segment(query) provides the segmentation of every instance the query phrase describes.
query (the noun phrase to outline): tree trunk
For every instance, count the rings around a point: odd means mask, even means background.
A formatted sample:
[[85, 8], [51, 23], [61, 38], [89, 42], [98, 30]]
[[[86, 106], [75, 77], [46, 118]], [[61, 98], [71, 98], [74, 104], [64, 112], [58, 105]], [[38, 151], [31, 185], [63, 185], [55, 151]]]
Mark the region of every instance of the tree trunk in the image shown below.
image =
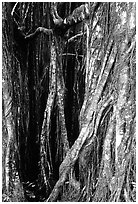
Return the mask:
[[18, 199], [22, 199], [24, 193], [26, 201], [74, 201], [101, 202], [135, 201], [135, 192], [136, 156], [135, 152], [136, 146], [135, 128], [136, 124], [135, 95], [136, 85], [135, 81], [136, 65], [135, 56], [136, 52], [135, 31], [135, 3], [110, 3], [54, 2], [50, 3], [19, 2], [15, 3], [3, 3], [3, 86], [4, 114], [8, 137], [3, 134], [6, 145], [2, 148], [8, 153], [4, 156], [5, 178], [7, 193], [11, 193], [16, 182], [13, 178], [14, 172], [9, 164], [11, 157], [15, 163], [15, 168], [18, 174], [18, 181], [22, 187], [22, 192]]

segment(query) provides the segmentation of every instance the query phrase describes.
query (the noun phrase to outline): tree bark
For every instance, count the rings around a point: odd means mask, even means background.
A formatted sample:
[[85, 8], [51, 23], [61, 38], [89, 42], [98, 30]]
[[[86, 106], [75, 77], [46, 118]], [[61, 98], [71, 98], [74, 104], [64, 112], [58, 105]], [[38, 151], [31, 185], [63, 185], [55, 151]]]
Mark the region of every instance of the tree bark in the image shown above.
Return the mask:
[[[136, 47], [135, 30], [136, 26], [135, 17], [135, 3], [104, 3], [54, 2], [50, 3], [18, 2], [16, 3], [3, 3], [3, 85], [4, 115], [6, 119], [8, 137], [4, 138], [6, 142], [5, 170], [6, 174], [5, 178], [7, 192], [11, 193], [14, 185], [10, 189], [10, 182], [14, 184], [18, 181], [23, 193], [18, 197], [22, 199], [24, 193], [26, 201], [71, 201], [104, 202], [135, 201], [136, 166], [135, 141], [135, 117], [136, 63], [135, 57]], [[11, 157], [15, 161], [18, 178], [14, 183], [12, 167], [9, 165]]]

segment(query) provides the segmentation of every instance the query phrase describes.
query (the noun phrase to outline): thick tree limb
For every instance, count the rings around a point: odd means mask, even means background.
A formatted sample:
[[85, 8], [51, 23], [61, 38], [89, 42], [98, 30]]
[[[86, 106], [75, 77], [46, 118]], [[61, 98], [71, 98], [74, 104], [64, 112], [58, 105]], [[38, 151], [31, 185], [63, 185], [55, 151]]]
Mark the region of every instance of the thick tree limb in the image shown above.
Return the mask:
[[79, 23], [89, 18], [89, 7], [88, 3], [86, 3], [82, 5], [81, 6], [76, 8], [72, 13], [72, 14], [67, 17], [64, 19], [63, 19], [58, 15], [57, 10], [57, 2], [55, 3], [53, 3], [51, 13], [55, 27], [54, 29], [59, 35], [63, 35], [70, 27]]
[[88, 18], [89, 16], [89, 12], [88, 3], [84, 4], [79, 7], [78, 7], [73, 11], [71, 15], [70, 15], [66, 18], [64, 20], [58, 15], [57, 8], [57, 2], [56, 2], [52, 4], [52, 7], [51, 14], [53, 18], [53, 21], [55, 25], [56, 26], [60, 27], [60, 26], [65, 28], [69, 26], [71, 26], [84, 20]]
[[91, 129], [88, 124], [87, 125], [83, 127], [80, 134], [78, 138], [75, 142], [71, 149], [69, 150], [65, 158], [61, 164], [60, 167], [59, 172], [60, 170], [60, 177], [51, 193], [48, 199], [47, 198], [47, 202], [50, 201], [50, 202], [55, 201], [58, 196], [59, 192], [60, 192], [60, 188], [64, 183], [71, 169], [71, 168], [74, 164], [78, 157], [79, 152], [86, 139], [91, 131], [89, 130]]
[[[65, 182], [66, 176], [70, 171], [72, 167], [75, 163], [78, 157], [80, 151], [83, 145], [87, 138], [89, 138], [90, 134], [93, 132], [94, 124], [94, 120], [92, 120], [92, 114], [96, 111], [97, 107], [97, 103], [101, 94], [103, 88], [108, 76], [110, 70], [114, 62], [116, 55], [117, 52], [116, 47], [116, 45], [114, 49], [112, 49], [111, 54], [109, 58], [109, 63], [108, 61], [107, 67], [104, 71], [102, 75], [101, 79], [98, 85], [90, 107], [88, 108], [87, 113], [87, 117], [86, 115], [87, 121], [86, 119], [86, 124], [84, 124], [78, 137], [74, 144], [68, 152], [65, 158], [61, 164], [59, 170], [60, 177], [58, 182], [56, 184], [47, 201], [55, 201], [59, 193], [59, 189], [64, 182]], [[109, 47], [110, 49], [113, 43], [113, 40], [111, 40]], [[62, 179], [62, 184], [61, 181], [61, 177]]]
[[[83, 21], [84, 20], [89, 19], [90, 13], [89, 5], [90, 4], [86, 3], [82, 5], [81, 6], [76, 8], [72, 13], [71, 15], [70, 15], [66, 18], [65, 18], [63, 22], [64, 26], [66, 25], [67, 26], [71, 26], [75, 24], [77, 24]], [[95, 1], [94, 6], [92, 13], [93, 13], [92, 18], [93, 18], [96, 11], [99, 7], [101, 3], [100, 2], [96, 2]]]
[[50, 169], [53, 169], [52, 162], [51, 152], [49, 139], [50, 129], [50, 125], [51, 114], [53, 107], [55, 97], [56, 93], [56, 52], [55, 47], [54, 40], [52, 40], [51, 51], [51, 59], [49, 72], [49, 76], [51, 76], [51, 83], [49, 84], [49, 88], [50, 92], [48, 96], [46, 107], [44, 114], [44, 118], [42, 128], [41, 135], [40, 139], [41, 137], [41, 162], [42, 174], [44, 178], [45, 183], [46, 185], [47, 179], [45, 172], [45, 161], [47, 160], [46, 156], [47, 156], [45, 148], [45, 143], [47, 142], [48, 149], [50, 162]]
[[76, 8], [71, 15], [70, 15], [66, 18], [65, 18], [63, 23], [65, 24], [63, 25], [70, 25], [70, 26], [80, 22], [86, 19], [88, 19], [89, 15], [89, 10], [88, 3], [87, 3], [83, 5], [80, 5], [82, 6]]

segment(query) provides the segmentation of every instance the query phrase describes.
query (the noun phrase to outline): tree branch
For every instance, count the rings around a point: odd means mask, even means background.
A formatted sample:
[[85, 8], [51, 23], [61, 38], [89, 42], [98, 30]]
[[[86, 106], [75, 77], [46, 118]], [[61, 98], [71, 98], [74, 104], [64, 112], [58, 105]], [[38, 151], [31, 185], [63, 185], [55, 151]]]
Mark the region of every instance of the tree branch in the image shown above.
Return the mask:
[[13, 16], [15, 11], [16, 5], [17, 7], [18, 2], [16, 2], [12, 10], [11, 15]]
[[25, 39], [30, 39], [36, 36], [41, 33], [43, 33], [47, 35], [52, 34], [53, 33], [52, 29], [48, 29], [43, 27], [38, 27], [35, 31], [35, 32], [30, 34], [26, 36], [25, 35]]
[[20, 36], [26, 40], [31, 39], [35, 37], [39, 34], [41, 33], [45, 33], [46, 35], [53, 34], [53, 30], [52, 29], [48, 29], [43, 27], [39, 27], [35, 30], [36, 31], [28, 35], [26, 35], [23, 31], [22, 27], [19, 27], [18, 23], [15, 18], [14, 15], [16, 7], [18, 3], [18, 1], [14, 6], [12, 10], [11, 15], [12, 16], [15, 23], [15, 28], [17, 32]]
[[80, 22], [84, 20], [89, 18], [89, 8], [88, 3], [86, 3], [82, 5], [81, 6], [76, 8], [72, 13], [72, 14], [68, 16], [68, 17], [64, 19], [63, 24], [66, 25], [71, 26]]
[[54, 2], [56, 3], [52, 3], [51, 10], [51, 14], [53, 18], [53, 21], [56, 27], [57, 25], [58, 27], [62, 25], [63, 24], [63, 20], [58, 14], [57, 10], [57, 6], [58, 2]]
[[68, 29], [74, 25], [75, 25], [89, 18], [89, 7], [88, 3], [86, 3], [76, 8], [72, 13], [72, 14], [67, 17], [68, 18], [62, 19], [58, 14], [57, 9], [57, 5], [58, 3], [56, 2], [52, 4], [51, 9], [51, 14], [53, 18], [53, 21], [55, 26], [54, 30], [60, 35], [64, 35], [64, 34]]
[[[76, 56], [76, 54], [72, 53], [63, 53], [62, 56]], [[85, 57], [82, 55], [77, 55], [79, 57], [83, 57], [81, 58]]]
[[68, 39], [68, 43], [73, 41], [75, 39], [84, 35], [85, 34], [87, 34], [82, 32], [80, 33], [79, 33], [76, 35]]

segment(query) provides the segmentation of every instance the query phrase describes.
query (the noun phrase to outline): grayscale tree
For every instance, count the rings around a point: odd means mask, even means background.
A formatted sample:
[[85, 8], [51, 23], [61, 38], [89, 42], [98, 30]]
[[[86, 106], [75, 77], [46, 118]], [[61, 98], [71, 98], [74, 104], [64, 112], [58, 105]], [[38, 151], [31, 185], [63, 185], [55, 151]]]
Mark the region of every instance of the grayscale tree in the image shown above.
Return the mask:
[[136, 196], [136, 3], [132, 2], [19, 2], [2, 2], [2, 9], [2, 104], [2, 161], [3, 201], [16, 202], [32, 201], [37, 202], [69, 202], [136, 202]]

